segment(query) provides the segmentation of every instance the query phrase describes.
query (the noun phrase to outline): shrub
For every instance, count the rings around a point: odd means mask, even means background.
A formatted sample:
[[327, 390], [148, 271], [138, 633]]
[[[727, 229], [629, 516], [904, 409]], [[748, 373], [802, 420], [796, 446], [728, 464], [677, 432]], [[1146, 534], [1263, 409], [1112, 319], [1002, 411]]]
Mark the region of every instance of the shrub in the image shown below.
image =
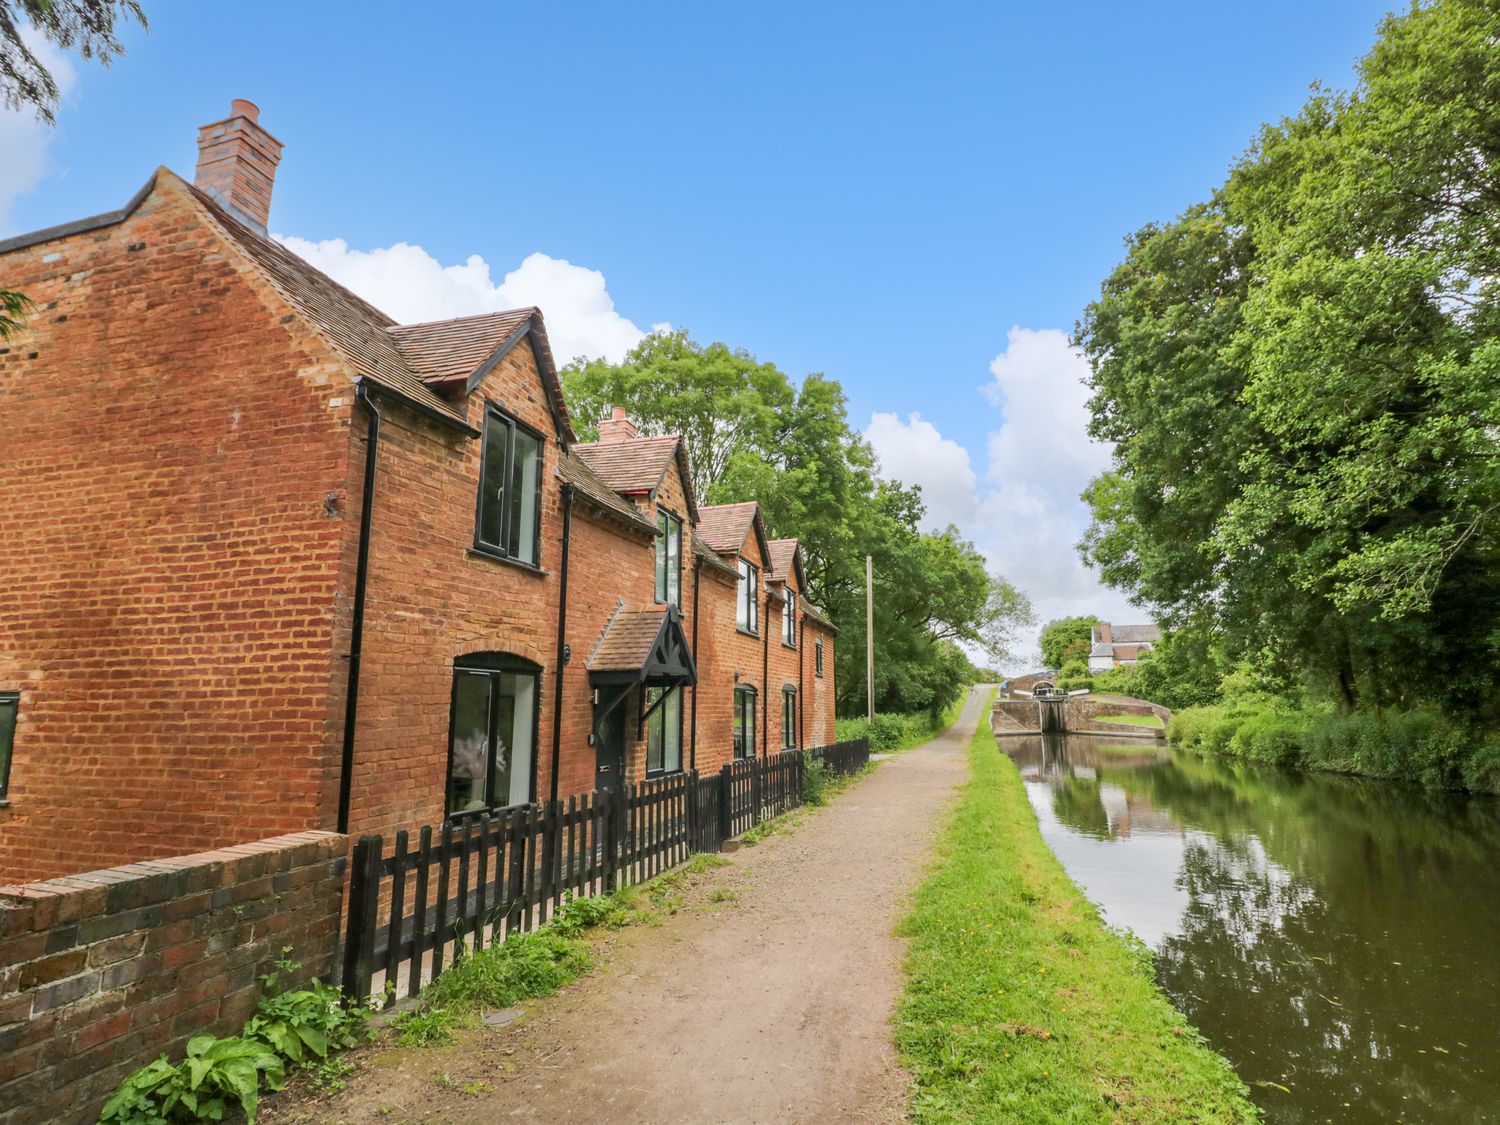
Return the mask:
[[828, 764], [822, 758], [813, 758], [806, 762], [803, 777], [803, 798], [806, 805], [816, 807], [824, 805], [827, 801], [826, 792], [829, 783]]
[[271, 1090], [281, 1089], [285, 1082], [284, 1061], [264, 1042], [239, 1037], [219, 1039], [209, 1034], [190, 1039], [183, 1062], [173, 1067], [164, 1056], [131, 1074], [104, 1105], [99, 1122], [126, 1125], [169, 1125], [174, 1122], [221, 1120], [231, 1103], [239, 1106], [253, 1125], [262, 1081]]

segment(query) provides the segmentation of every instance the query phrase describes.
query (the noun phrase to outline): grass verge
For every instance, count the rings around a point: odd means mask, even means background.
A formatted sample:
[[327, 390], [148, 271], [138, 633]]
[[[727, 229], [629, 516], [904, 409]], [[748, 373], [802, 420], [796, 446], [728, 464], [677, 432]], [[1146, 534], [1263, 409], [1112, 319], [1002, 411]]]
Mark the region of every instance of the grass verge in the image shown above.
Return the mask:
[[973, 772], [940, 839], [935, 863], [900, 931], [910, 939], [906, 990], [897, 1015], [897, 1044], [914, 1078], [912, 1110], [917, 1121], [1096, 1122], [1250, 1122], [1258, 1119], [1244, 1086], [1226, 1060], [1211, 1049], [1155, 987], [1148, 952], [1134, 938], [1109, 928], [1071, 880], [1041, 837], [1019, 775], [982, 723], [969, 746]]
[[877, 713], [872, 722], [864, 718], [840, 719], [836, 721], [836, 739], [840, 742], [869, 736], [872, 751], [894, 752], [911, 748], [926, 742], [941, 734], [957, 721], [969, 693], [967, 687], [961, 696], [936, 717], [927, 712], [905, 713]]

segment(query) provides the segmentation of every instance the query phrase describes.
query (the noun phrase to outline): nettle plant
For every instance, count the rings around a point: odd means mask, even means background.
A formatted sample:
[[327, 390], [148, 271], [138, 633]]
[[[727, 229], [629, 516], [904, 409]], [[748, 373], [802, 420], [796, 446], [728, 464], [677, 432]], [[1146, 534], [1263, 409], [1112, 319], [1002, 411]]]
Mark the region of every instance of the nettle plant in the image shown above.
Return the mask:
[[175, 1066], [162, 1057], [131, 1074], [104, 1105], [99, 1120], [102, 1125], [168, 1125], [185, 1122], [219, 1121], [234, 1104], [244, 1111], [249, 1125], [253, 1125], [261, 1089], [278, 1090], [284, 1086], [289, 1069], [321, 1063], [332, 1054], [370, 1039], [373, 1006], [344, 1006], [339, 989], [314, 979], [306, 989], [283, 989], [283, 981], [294, 979], [301, 965], [283, 958], [272, 972], [261, 977], [266, 993], [239, 1036], [221, 1039], [211, 1035], [197, 1036], [188, 1043], [184, 1060]]

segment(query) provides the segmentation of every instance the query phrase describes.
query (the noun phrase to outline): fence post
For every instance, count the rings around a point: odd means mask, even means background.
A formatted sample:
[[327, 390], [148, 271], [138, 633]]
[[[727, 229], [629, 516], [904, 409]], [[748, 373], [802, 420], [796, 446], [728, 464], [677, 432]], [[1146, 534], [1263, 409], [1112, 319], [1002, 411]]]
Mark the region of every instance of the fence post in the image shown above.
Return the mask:
[[699, 850], [697, 824], [698, 826], [698, 783], [699, 777], [697, 769], [691, 769], [687, 775], [685, 819], [687, 840], [687, 849], [690, 854]]
[[382, 843], [380, 836], [364, 836], [356, 843], [351, 870], [343, 975], [343, 986], [347, 999], [360, 1004], [368, 997], [372, 970], [375, 923], [375, 917], [378, 906], [378, 869]]
[[618, 889], [618, 877], [619, 830], [618, 817], [620, 802], [617, 798], [619, 789], [606, 789], [598, 791], [604, 798], [604, 810], [602, 819], [604, 827], [604, 893], [612, 893]]
[[752, 801], [752, 815], [751, 822], [752, 826], [759, 824], [762, 818], [762, 806], [764, 783], [761, 759], [757, 757], [752, 759], [751, 781]]
[[719, 783], [720, 787], [719, 816], [720, 821], [719, 830], [721, 844], [733, 837], [733, 793], [732, 764], [727, 764], [721, 768]]

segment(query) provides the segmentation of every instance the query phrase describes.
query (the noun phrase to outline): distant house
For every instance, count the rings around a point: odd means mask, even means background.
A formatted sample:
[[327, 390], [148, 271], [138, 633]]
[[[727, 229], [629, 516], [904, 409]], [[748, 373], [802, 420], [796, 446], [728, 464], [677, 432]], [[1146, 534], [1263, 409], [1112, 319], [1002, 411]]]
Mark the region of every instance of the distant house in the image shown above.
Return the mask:
[[1160, 639], [1160, 627], [1154, 624], [1118, 625], [1102, 622], [1092, 627], [1088, 666], [1090, 673], [1099, 672], [1135, 663], [1143, 653], [1150, 651]]

